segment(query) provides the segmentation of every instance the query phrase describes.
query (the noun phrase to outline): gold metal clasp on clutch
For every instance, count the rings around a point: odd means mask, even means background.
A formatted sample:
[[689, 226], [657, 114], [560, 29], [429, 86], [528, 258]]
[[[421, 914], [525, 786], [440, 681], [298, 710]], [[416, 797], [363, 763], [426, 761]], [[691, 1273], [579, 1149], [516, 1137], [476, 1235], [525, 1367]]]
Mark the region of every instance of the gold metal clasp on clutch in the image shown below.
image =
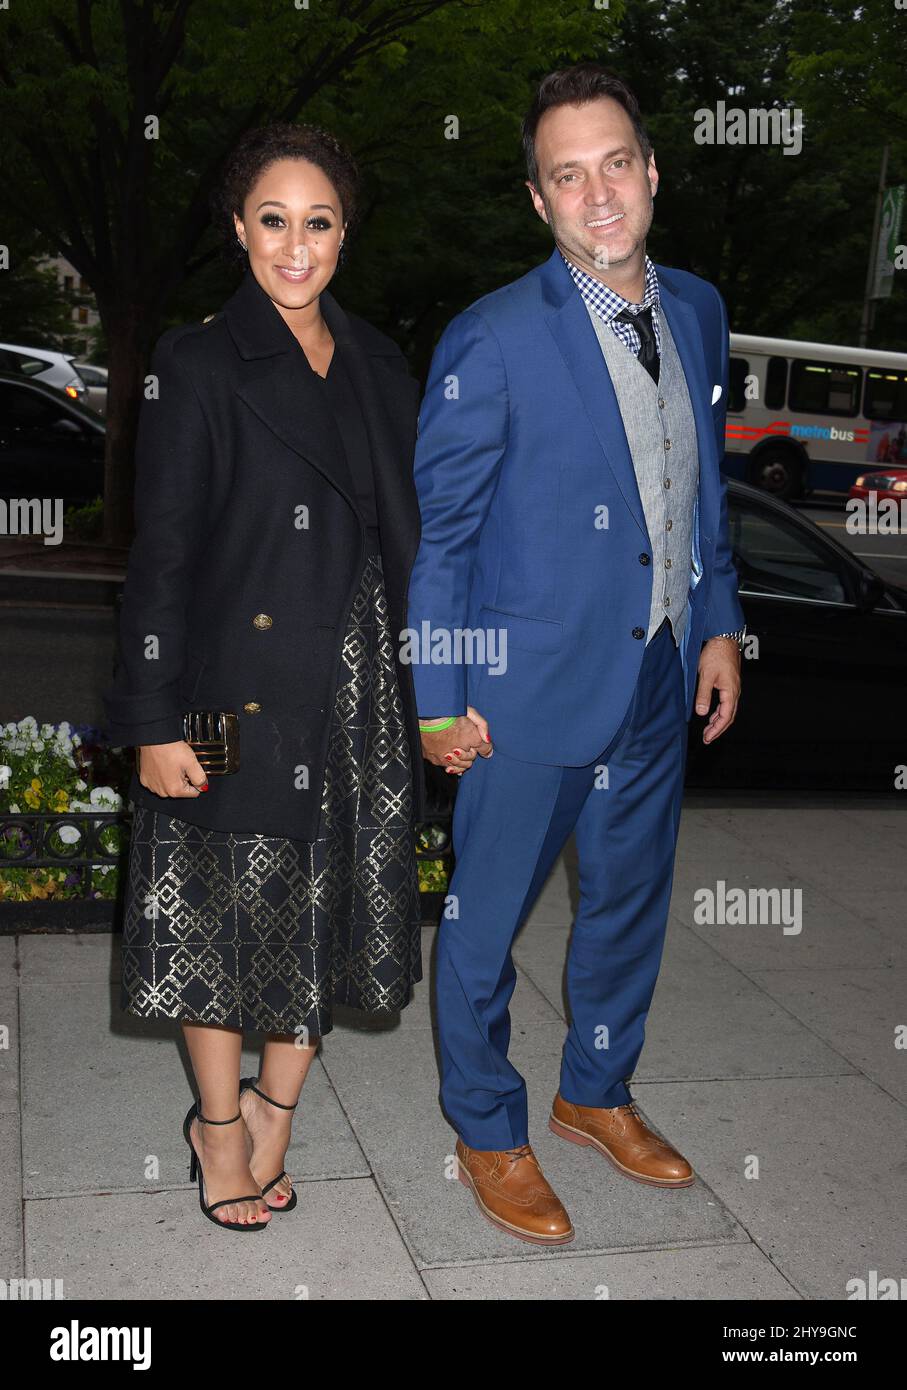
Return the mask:
[[189, 711], [183, 715], [184, 740], [190, 744], [199, 762], [206, 772], [212, 775], [223, 775], [237, 771], [240, 764], [239, 727], [238, 715], [232, 711]]

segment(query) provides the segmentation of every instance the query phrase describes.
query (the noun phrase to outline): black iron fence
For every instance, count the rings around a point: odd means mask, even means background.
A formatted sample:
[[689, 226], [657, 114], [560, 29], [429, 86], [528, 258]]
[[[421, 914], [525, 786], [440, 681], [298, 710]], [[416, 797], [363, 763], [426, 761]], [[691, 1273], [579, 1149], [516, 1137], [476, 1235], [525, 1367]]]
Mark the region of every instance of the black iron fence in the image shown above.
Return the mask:
[[[48, 909], [74, 903], [94, 905], [98, 916], [111, 915], [116, 895], [105, 891], [97, 876], [125, 869], [132, 815], [128, 809], [114, 811], [0, 813], [0, 877], [14, 886], [0, 903], [0, 917], [5, 918], [7, 931], [16, 913], [20, 918], [36, 907], [48, 921]], [[422, 892], [423, 911], [427, 920], [442, 908], [447, 880], [452, 867], [451, 826], [452, 809], [449, 800], [430, 795], [426, 819], [416, 829], [416, 857], [425, 864], [439, 864], [439, 869]], [[19, 873], [44, 869], [58, 872], [55, 893], [48, 892], [35, 899], [23, 896]], [[74, 921], [87, 920], [84, 912], [74, 914]], [[121, 872], [114, 881], [121, 884]], [[59, 904], [51, 901], [59, 895]]]
[[118, 867], [128, 839], [131, 814], [126, 811], [104, 812], [93, 810], [89, 812], [33, 812], [16, 814], [0, 813], [0, 875], [11, 869], [31, 870], [45, 868], [65, 869], [77, 879], [70, 887], [80, 886], [85, 897], [91, 894], [93, 869]]

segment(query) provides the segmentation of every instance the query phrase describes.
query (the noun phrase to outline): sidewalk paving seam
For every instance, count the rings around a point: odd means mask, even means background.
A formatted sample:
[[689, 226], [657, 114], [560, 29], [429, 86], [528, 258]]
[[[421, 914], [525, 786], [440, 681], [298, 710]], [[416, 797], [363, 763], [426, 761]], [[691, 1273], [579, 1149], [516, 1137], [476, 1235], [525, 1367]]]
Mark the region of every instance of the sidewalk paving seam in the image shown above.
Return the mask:
[[[148, 1196], [176, 1193], [197, 1192], [197, 1184], [184, 1184], [156, 1187], [120, 1187], [109, 1189], [77, 1189], [59, 1192], [45, 1192], [23, 1197], [23, 1201], [31, 1203], [36, 1202], [66, 1200], [80, 1200], [84, 1198], [131, 1196], [135, 1195]], [[331, 1174], [293, 1179], [297, 1182], [306, 1184], [341, 1181], [355, 1181], [369, 1182], [374, 1181], [374, 1173], [354, 1173]]]
[[19, 1206], [20, 1252], [23, 1271], [28, 1268], [28, 1254], [26, 1245], [25, 1168], [24, 1127], [22, 1116], [23, 1088], [23, 1040], [22, 1005], [22, 974], [18, 934], [15, 938], [13, 973], [15, 981], [17, 1039], [16, 1037], [17, 1065], [16, 1073], [17, 1079], [19, 1159]]
[[[694, 1239], [686, 1240], [676, 1239], [667, 1243], [648, 1242], [644, 1244], [629, 1246], [607, 1246], [582, 1249], [571, 1249], [564, 1247], [545, 1248], [527, 1245], [527, 1254], [497, 1255], [486, 1255], [473, 1260], [460, 1260], [453, 1262], [427, 1263], [420, 1267], [427, 1272], [444, 1269], [466, 1269], [486, 1266], [530, 1263], [541, 1263], [553, 1258], [566, 1261], [615, 1255], [628, 1255], [665, 1252], [690, 1249], [710, 1249], [724, 1250], [730, 1246], [744, 1248], [751, 1246], [761, 1249], [759, 1253], [766, 1254], [748, 1234], [746, 1236], [722, 1241]], [[789, 1284], [789, 1277], [782, 1275]]]
[[[850, 1068], [849, 1072], [792, 1073], [761, 1077], [757, 1076], [710, 1078], [714, 1080], [744, 1081], [755, 1080], [787, 1081], [797, 1079], [812, 1080], [823, 1076], [858, 1075], [902, 1108], [907, 1108], [905, 1100], [887, 1090], [885, 1086], [866, 1073], [857, 1063], [848, 1061], [834, 1044], [820, 1034], [808, 1023], [797, 1015], [784, 1003], [768, 992], [761, 983], [753, 979], [742, 966], [722, 958], [727, 965], [741, 974], [755, 990], [764, 995], [774, 1007], [786, 1013], [791, 1020], [812, 1035], [815, 1040], [838, 1056], [844, 1064]], [[880, 966], [863, 967], [863, 969], [902, 969], [902, 966]], [[828, 970], [850, 970], [850, 966], [819, 967]], [[703, 944], [710, 944], [696, 933], [694, 927], [689, 927]], [[813, 966], [801, 966], [794, 969], [811, 970]], [[775, 973], [783, 975], [789, 972], [776, 969]], [[756, 967], [761, 973], [762, 967]], [[690, 1078], [698, 1080], [707, 1078]]]
[[422, 1276], [422, 1271], [409, 1240], [397, 1218], [381, 1180], [375, 1170], [369, 1155], [364, 1147], [357, 1129], [332, 1080], [329, 1068], [322, 1052], [321, 1059], [323, 1069], [340, 1108], [368, 1167], [377, 1190], [394, 1225], [412, 1266], [430, 1301], [435, 1301]]

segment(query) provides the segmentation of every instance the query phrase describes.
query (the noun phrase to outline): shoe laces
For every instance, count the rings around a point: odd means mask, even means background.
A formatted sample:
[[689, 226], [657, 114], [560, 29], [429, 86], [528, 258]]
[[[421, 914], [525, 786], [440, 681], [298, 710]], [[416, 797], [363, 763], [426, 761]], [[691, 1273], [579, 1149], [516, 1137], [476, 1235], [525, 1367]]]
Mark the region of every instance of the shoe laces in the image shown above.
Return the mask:
[[537, 1161], [528, 1144], [518, 1147], [502, 1151], [508, 1158], [511, 1164], [517, 1161], [521, 1158], [529, 1158], [537, 1164]]
[[642, 1115], [639, 1110], [637, 1102], [634, 1099], [629, 1102], [616, 1108], [619, 1113], [624, 1112], [629, 1116], [634, 1118], [642, 1125], [644, 1129], [649, 1129]]

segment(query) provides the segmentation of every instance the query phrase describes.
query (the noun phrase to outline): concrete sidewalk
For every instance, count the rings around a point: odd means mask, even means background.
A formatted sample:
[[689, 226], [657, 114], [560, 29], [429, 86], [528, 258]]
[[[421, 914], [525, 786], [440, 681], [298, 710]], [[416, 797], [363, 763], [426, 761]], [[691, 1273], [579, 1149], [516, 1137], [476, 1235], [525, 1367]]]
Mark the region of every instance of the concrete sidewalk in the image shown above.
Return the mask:
[[[591, 1150], [565, 1144], [546, 1129], [564, 1032], [564, 954], [577, 889], [572, 847], [560, 859], [518, 943], [512, 1057], [529, 1082], [532, 1146], [575, 1222], [576, 1241], [554, 1253], [501, 1234], [479, 1215], [466, 1188], [451, 1178], [454, 1136], [438, 1109], [436, 1045], [429, 986], [435, 931], [424, 929], [425, 977], [414, 1002], [392, 1026], [363, 1027], [354, 1015], [326, 1037], [303, 1093], [287, 1168], [298, 1181], [299, 1206], [249, 1243], [213, 1228], [200, 1214], [180, 1124], [194, 1092], [177, 1025], [145, 1025], [118, 1011], [118, 936], [0, 938], [0, 1023], [10, 1025], [10, 1050], [0, 1050], [0, 1276], [61, 1279], [64, 1298], [597, 1299], [845, 1299], [848, 1281], [907, 1277], [907, 1051], [896, 1047], [896, 1029], [907, 1022], [907, 950], [903, 812], [897, 800], [831, 802], [804, 798], [724, 799], [692, 794], [686, 800], [664, 962], [632, 1091], [649, 1119], [690, 1158], [699, 1180], [687, 1190], [661, 1191], [626, 1180]], [[785, 933], [783, 925], [704, 925], [694, 921], [694, 893], [722, 881], [731, 887], [802, 890], [802, 931]], [[244, 1075], [257, 1065], [251, 1048]]]

